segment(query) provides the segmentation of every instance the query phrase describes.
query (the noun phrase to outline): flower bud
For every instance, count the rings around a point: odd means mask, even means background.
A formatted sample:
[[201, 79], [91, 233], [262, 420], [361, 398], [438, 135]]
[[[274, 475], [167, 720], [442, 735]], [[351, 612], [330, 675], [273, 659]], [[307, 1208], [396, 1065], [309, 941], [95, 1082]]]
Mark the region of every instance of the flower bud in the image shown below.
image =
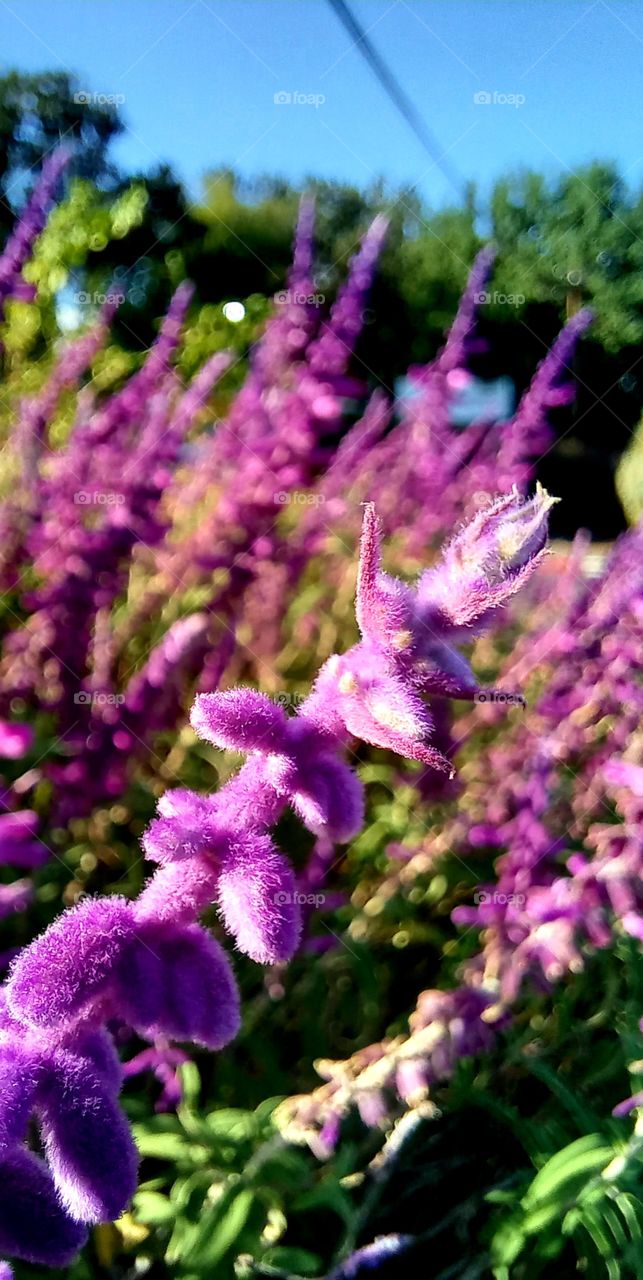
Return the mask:
[[423, 619], [437, 630], [486, 625], [491, 614], [525, 584], [545, 553], [549, 510], [557, 502], [538, 484], [535, 496], [524, 501], [517, 492], [501, 497], [480, 512], [453, 539], [435, 568], [422, 575], [418, 589], [418, 602]]

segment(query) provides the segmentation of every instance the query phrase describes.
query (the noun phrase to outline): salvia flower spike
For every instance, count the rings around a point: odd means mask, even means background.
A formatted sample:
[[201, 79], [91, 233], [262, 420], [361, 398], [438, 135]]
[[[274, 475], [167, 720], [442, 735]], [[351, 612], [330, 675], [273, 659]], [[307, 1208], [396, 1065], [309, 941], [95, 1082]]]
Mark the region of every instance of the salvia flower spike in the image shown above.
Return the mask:
[[[84, 899], [63, 914], [16, 959], [0, 997], [0, 1249], [35, 1264], [65, 1266], [84, 1241], [88, 1225], [119, 1216], [136, 1185], [136, 1151], [118, 1100], [122, 1072], [106, 1025], [117, 1018], [153, 1044], [186, 1041], [219, 1050], [237, 1034], [240, 1021], [239, 997], [231, 966], [223, 948], [197, 919], [216, 900], [223, 923], [240, 949], [262, 964], [289, 960], [298, 945], [301, 924], [295, 878], [290, 863], [275, 845], [270, 831], [288, 805], [311, 831], [341, 842], [351, 839], [363, 824], [363, 787], [344, 755], [353, 737], [388, 748], [431, 767], [450, 770], [450, 764], [428, 743], [432, 721], [421, 695], [433, 688], [439, 670], [418, 594], [380, 571], [380, 529], [373, 506], [366, 507], [362, 537], [357, 605], [362, 638], [354, 648], [325, 662], [311, 694], [291, 717], [268, 697], [248, 687], [198, 696], [190, 718], [199, 737], [247, 757], [241, 769], [212, 797], [181, 789], [167, 792], [143, 841], [146, 856], [158, 867], [136, 901], [117, 896]], [[499, 556], [509, 579], [536, 564], [542, 548], [539, 521], [547, 515], [544, 497], [525, 505], [511, 497], [476, 524], [483, 544], [481, 566], [495, 565], [488, 588], [495, 589]], [[25, 1145], [32, 1115], [40, 1125], [43, 1156], [35, 1156]], [[519, 547], [509, 555], [497, 551], [497, 544], [519, 525]], [[465, 578], [461, 593], [480, 591], [481, 567]], [[460, 661], [456, 654], [443, 678], [448, 686]], [[448, 657], [449, 620], [438, 637]], [[448, 559], [435, 572], [452, 573]], [[458, 537], [469, 546], [466, 528]]]

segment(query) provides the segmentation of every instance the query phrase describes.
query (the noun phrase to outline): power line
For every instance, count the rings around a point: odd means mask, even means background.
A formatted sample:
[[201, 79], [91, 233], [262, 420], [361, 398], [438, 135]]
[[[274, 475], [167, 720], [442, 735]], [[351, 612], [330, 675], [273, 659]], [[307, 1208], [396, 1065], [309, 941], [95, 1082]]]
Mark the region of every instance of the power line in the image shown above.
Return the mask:
[[440, 151], [438, 144], [411, 101], [372, 43], [345, 0], [329, 0], [330, 4], [369, 65], [379, 82], [402, 115], [429, 156], [461, 198], [465, 188], [464, 180], [446, 161]]

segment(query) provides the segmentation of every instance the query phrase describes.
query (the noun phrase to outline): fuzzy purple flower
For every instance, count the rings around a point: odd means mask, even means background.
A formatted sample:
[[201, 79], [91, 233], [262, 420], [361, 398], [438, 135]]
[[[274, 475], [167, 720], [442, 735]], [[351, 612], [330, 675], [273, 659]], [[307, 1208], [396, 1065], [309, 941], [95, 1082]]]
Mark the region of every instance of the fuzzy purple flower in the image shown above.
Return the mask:
[[[361, 641], [348, 653], [330, 658], [294, 716], [252, 688], [198, 695], [192, 714], [192, 726], [206, 742], [247, 756], [242, 768], [212, 797], [178, 789], [165, 794], [143, 840], [146, 855], [158, 867], [136, 902], [117, 896], [82, 899], [16, 957], [4, 989], [1, 1018], [0, 1148], [10, 1189], [7, 1221], [0, 1220], [0, 1247], [26, 1260], [63, 1265], [83, 1241], [83, 1224], [109, 1220], [121, 1213], [135, 1187], [136, 1153], [117, 1099], [122, 1073], [104, 1024], [118, 1019], [150, 1043], [190, 1042], [219, 1050], [237, 1034], [240, 1022], [239, 996], [230, 963], [222, 947], [197, 921], [214, 900], [239, 949], [263, 964], [290, 959], [297, 946], [301, 927], [296, 881], [288, 860], [275, 846], [270, 832], [288, 804], [317, 836], [331, 842], [351, 840], [363, 822], [363, 789], [344, 756], [354, 736], [439, 768], [451, 767], [427, 742], [432, 724], [422, 696], [452, 683], [464, 660], [456, 653], [440, 675], [439, 658], [464, 618], [479, 623], [522, 582], [541, 554], [547, 504], [540, 495], [528, 505], [509, 498], [476, 524], [477, 539], [466, 528], [458, 537], [469, 554], [457, 619], [436, 607], [439, 589], [422, 596], [380, 571], [380, 532], [373, 508], [365, 512], [357, 596]], [[464, 991], [446, 999], [444, 1035], [434, 1051], [433, 1072], [443, 1076], [453, 1056], [484, 1042], [485, 995]], [[38, 1117], [44, 1160], [31, 1154], [24, 1145], [32, 1114]], [[435, 574], [453, 575], [457, 554], [451, 550]], [[28, 1224], [38, 1196], [44, 1206], [35, 1231]], [[375, 1113], [380, 1102], [373, 1090], [363, 1101]], [[427, 615], [439, 626], [437, 650]], [[340, 1112], [326, 1118], [338, 1130]], [[456, 695], [473, 681], [462, 677]]]

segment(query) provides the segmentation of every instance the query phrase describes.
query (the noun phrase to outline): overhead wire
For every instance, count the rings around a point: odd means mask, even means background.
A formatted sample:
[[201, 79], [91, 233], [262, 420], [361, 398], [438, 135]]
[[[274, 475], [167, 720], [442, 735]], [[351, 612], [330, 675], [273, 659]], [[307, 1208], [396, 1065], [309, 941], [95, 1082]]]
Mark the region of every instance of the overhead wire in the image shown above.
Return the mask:
[[328, 0], [331, 6], [353, 40], [355, 47], [362, 55], [384, 90], [413, 132], [433, 162], [461, 198], [465, 192], [465, 182], [445, 158], [444, 153], [413, 103], [373, 44], [368, 35], [345, 0]]

